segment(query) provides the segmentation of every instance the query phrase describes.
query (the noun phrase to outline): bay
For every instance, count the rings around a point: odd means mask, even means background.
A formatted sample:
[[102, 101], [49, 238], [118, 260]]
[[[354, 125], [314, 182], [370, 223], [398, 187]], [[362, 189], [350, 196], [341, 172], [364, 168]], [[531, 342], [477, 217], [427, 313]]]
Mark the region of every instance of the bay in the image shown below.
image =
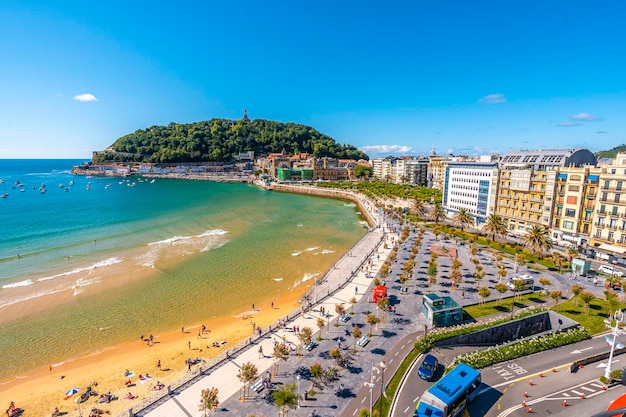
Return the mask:
[[238, 314], [256, 303], [271, 299], [286, 291], [310, 285], [313, 277], [320, 276], [367, 232], [354, 205], [339, 201], [306, 196], [269, 192], [252, 185], [187, 180], [130, 178], [87, 178], [70, 175], [71, 166], [83, 162], [75, 160], [0, 160], [0, 193], [9, 193], [0, 202], [0, 222], [2, 229], [0, 254], [0, 381], [10, 380], [33, 368], [66, 360], [136, 338], [140, 334], [156, 333], [199, 322], [209, 317]]

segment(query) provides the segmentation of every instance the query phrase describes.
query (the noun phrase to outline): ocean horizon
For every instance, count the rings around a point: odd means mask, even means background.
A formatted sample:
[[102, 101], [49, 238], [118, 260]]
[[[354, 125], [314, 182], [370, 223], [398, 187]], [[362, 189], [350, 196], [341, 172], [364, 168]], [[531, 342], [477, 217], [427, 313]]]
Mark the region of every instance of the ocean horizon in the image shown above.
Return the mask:
[[0, 201], [0, 219], [4, 232], [0, 247], [0, 319], [3, 329], [0, 340], [0, 381], [10, 380], [31, 369], [65, 360], [133, 339], [138, 335], [170, 330], [211, 317], [233, 314], [261, 301], [297, 287], [310, 285], [368, 231], [354, 204], [324, 198], [269, 192], [255, 185], [171, 179], [79, 177], [71, 174], [71, 168], [84, 160], [0, 160], [0, 194], [9, 194]]

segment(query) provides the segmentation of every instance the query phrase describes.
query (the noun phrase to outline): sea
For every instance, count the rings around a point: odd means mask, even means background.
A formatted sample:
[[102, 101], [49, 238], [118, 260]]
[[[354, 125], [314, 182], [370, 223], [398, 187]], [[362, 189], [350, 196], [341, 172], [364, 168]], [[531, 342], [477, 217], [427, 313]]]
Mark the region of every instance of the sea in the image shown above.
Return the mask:
[[354, 205], [337, 200], [268, 191], [250, 184], [139, 177], [88, 177], [71, 175], [71, 168], [83, 160], [38, 160], [0, 160], [0, 313], [0, 383], [12, 380], [35, 368], [55, 364], [137, 338], [141, 334], [156, 334], [200, 322], [206, 318], [237, 314], [250, 309], [250, 304], [268, 302], [283, 292], [295, 289], [304, 291], [365, 234], [368, 228]]

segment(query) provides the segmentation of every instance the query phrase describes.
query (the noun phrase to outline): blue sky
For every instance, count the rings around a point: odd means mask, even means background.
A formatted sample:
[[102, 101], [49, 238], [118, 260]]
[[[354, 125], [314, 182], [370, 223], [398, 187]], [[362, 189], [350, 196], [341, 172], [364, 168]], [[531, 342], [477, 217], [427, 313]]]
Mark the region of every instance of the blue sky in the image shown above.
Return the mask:
[[105, 1], [4, 1], [0, 7], [0, 158], [89, 158], [94, 150], [102, 150], [122, 135], [154, 125], [205, 120], [215, 117], [238, 119], [247, 108], [250, 117], [309, 124], [341, 143], [353, 144], [373, 156], [427, 154], [434, 144], [438, 152], [475, 155], [524, 148], [587, 147], [594, 151], [626, 143], [626, 5], [620, 1], [420, 1], [227, 1], [219, 2]]

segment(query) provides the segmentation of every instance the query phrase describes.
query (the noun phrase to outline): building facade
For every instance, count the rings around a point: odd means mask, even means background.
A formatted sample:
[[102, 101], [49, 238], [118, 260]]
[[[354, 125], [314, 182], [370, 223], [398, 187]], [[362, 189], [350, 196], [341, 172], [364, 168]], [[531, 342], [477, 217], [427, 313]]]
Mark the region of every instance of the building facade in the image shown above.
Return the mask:
[[477, 224], [483, 223], [488, 214], [493, 212], [498, 182], [498, 164], [490, 162], [451, 162], [446, 165], [444, 180], [442, 206], [450, 213], [458, 212], [461, 208], [465, 208], [475, 219]]
[[495, 209], [495, 213], [501, 216], [507, 227], [514, 234], [523, 235], [533, 225], [541, 225], [547, 228], [551, 226], [557, 176], [561, 167], [578, 167], [586, 165], [595, 165], [596, 157], [587, 149], [567, 149], [565, 150], [521, 150], [509, 152], [503, 156], [500, 162], [500, 171]]

